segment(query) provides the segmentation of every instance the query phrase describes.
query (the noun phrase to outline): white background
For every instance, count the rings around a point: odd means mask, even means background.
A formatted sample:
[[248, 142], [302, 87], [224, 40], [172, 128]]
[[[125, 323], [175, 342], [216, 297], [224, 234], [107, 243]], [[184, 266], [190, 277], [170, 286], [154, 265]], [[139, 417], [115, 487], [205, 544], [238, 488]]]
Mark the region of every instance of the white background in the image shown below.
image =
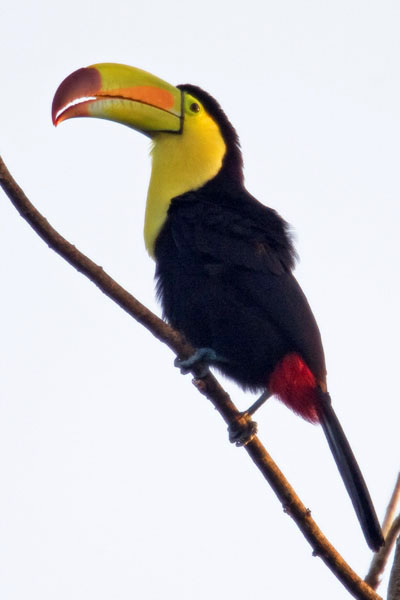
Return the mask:
[[[145, 198], [149, 176], [148, 140], [128, 128], [96, 119], [74, 119], [54, 130], [50, 118], [51, 98], [62, 79], [77, 68], [97, 62], [122, 62], [143, 68], [174, 84], [190, 82], [202, 86], [218, 99], [241, 135], [247, 188], [257, 197], [277, 210], [294, 226], [301, 262], [295, 272], [312, 305], [324, 339], [332, 398], [372, 492], [378, 514], [382, 516], [398, 470], [399, 272], [400, 7], [397, 1], [273, 2], [159, 2], [6, 0], [0, 10], [1, 101], [0, 124], [2, 156], [26, 193], [55, 227], [151, 308], [159, 312], [153, 296], [153, 264], [144, 251], [142, 233]], [[43, 243], [0, 192], [0, 271], [2, 283], [0, 321], [0, 590], [1, 600], [50, 599], [98, 600], [155, 599], [342, 599], [350, 596], [318, 559], [243, 451], [229, 445], [223, 421], [173, 366], [173, 355]], [[308, 425], [273, 399], [258, 415], [260, 436], [332, 542], [361, 576], [365, 573], [371, 557], [320, 428]], [[243, 409], [254, 399], [229, 384], [235, 402]]]

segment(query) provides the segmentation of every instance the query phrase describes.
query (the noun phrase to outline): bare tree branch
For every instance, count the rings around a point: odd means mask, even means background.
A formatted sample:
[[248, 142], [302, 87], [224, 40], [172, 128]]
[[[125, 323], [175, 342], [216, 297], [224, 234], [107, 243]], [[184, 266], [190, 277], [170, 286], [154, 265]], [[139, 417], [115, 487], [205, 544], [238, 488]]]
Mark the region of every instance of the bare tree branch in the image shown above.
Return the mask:
[[389, 557], [392, 551], [396, 538], [400, 533], [400, 515], [395, 519], [395, 514], [400, 497], [400, 474], [399, 474], [383, 520], [382, 529], [385, 540], [385, 545], [381, 547], [379, 551], [374, 555], [368, 572], [364, 580], [374, 589], [377, 589], [382, 575], [386, 566]]
[[[167, 345], [182, 358], [188, 358], [193, 352], [193, 348], [185, 341], [183, 337], [160, 319], [139, 302], [98, 266], [58, 233], [30, 202], [8, 171], [0, 156], [0, 184], [20, 214], [49, 246], [78, 270], [84, 274], [92, 281], [108, 296], [129, 314], [147, 328], [154, 336]], [[285, 510], [293, 519], [313, 548], [313, 554], [320, 557], [352, 595], [359, 600], [382, 600], [379, 595], [356, 574], [328, 541], [312, 518], [310, 510], [305, 507], [257, 437], [254, 434], [246, 445], [245, 449], [279, 498]], [[211, 373], [199, 379], [201, 365], [192, 371], [196, 378], [193, 383], [213, 404], [228, 425], [245, 426], [249, 424]]]

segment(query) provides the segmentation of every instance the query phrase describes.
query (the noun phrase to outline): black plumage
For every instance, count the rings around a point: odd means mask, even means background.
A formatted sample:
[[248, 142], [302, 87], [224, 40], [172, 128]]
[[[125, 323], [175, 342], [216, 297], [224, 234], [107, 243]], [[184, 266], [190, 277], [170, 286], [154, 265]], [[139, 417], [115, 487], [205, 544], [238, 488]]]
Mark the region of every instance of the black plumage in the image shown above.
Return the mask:
[[325, 363], [319, 330], [305, 296], [291, 272], [294, 260], [294, 252], [286, 223], [275, 211], [262, 205], [242, 188], [228, 192], [218, 183], [223, 177], [223, 168], [218, 176], [199, 190], [182, 195], [171, 202], [166, 222], [156, 242], [155, 248], [157, 288], [165, 316], [174, 327], [183, 332], [194, 347], [210, 347], [225, 361], [217, 363], [218, 368], [247, 388], [260, 391], [267, 386], [268, 379], [278, 362], [289, 352], [298, 352], [318, 378], [325, 379]]

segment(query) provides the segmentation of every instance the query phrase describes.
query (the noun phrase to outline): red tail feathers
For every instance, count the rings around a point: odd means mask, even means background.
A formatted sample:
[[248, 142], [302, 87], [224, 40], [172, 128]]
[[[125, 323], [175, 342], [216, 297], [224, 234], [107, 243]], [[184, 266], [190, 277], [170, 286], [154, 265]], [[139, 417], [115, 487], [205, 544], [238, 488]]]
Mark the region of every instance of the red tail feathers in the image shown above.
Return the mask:
[[281, 401], [296, 413], [312, 423], [317, 423], [319, 419], [316, 408], [317, 394], [316, 385], [317, 387], [316, 379], [308, 367], [299, 355], [295, 353], [290, 353], [283, 358], [278, 364], [271, 375], [268, 382], [268, 390], [273, 394], [277, 395]]

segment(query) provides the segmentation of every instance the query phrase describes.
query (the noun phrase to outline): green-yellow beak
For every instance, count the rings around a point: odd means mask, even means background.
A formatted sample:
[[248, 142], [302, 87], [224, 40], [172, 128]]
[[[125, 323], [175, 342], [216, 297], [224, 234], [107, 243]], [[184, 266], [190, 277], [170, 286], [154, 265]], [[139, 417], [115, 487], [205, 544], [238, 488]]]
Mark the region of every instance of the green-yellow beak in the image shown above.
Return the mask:
[[67, 77], [58, 88], [54, 97], [52, 108], [52, 117], [54, 125], [72, 117], [96, 117], [118, 122], [135, 129], [151, 137], [158, 132], [180, 133], [182, 129], [182, 91], [147, 72], [136, 68], [120, 64], [102, 63], [79, 69]]

